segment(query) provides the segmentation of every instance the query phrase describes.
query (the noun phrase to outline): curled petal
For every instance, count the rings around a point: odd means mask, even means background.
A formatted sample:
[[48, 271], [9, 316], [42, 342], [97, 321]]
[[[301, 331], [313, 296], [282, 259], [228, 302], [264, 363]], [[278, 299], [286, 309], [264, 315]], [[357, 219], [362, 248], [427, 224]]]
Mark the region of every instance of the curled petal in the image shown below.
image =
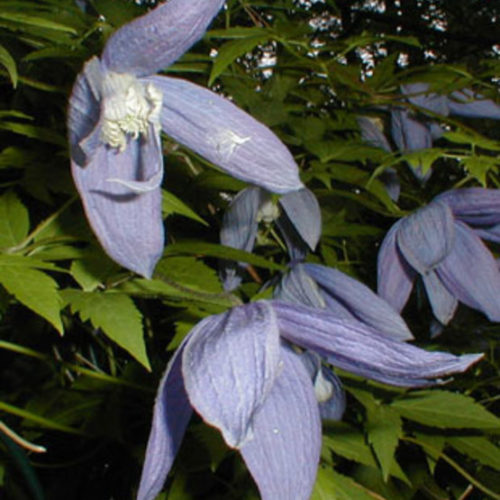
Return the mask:
[[413, 104], [422, 108], [444, 116], [449, 115], [448, 101], [446, 96], [437, 94], [432, 92], [428, 92], [429, 86], [427, 83], [422, 83], [417, 83], [409, 84], [401, 86], [402, 93], [406, 95], [408, 100]]
[[286, 194], [280, 199], [280, 204], [291, 222], [301, 237], [308, 245], [311, 250], [314, 251], [321, 235], [321, 211], [317, 200], [315, 196], [310, 190], [304, 188], [297, 191]]
[[454, 220], [451, 211], [447, 205], [439, 202], [433, 202], [410, 215], [402, 220], [396, 238], [399, 249], [410, 266], [423, 275], [428, 273], [441, 263], [450, 252], [454, 244]]
[[433, 271], [428, 274], [423, 276], [423, 280], [426, 290], [434, 315], [442, 325], [447, 325], [454, 315], [458, 304], [457, 300], [448, 290], [443, 284], [435, 272]]
[[68, 116], [68, 128], [71, 156], [72, 160], [81, 166], [83, 166], [91, 160], [99, 144], [100, 129], [98, 125], [100, 113], [100, 102], [101, 84], [104, 77], [99, 60], [93, 56], [85, 65], [82, 71], [77, 77], [69, 99]]
[[152, 426], [146, 451], [137, 500], [153, 500], [162, 488], [179, 448], [192, 412], [185, 390], [181, 370], [181, 355], [183, 349], [181, 345], [172, 358], [160, 383], [154, 409]]
[[453, 250], [437, 269], [437, 274], [451, 294], [468, 306], [481, 311], [492, 321], [500, 321], [500, 273], [496, 262], [491, 253], [476, 234], [468, 226], [456, 220], [455, 225], [456, 241]]
[[376, 124], [373, 120], [365, 116], [361, 116], [356, 118], [361, 131], [361, 136], [364, 141], [371, 145], [375, 147], [381, 148], [387, 152], [391, 152], [391, 148], [385, 136], [380, 128]]
[[119, 73], [126, 73], [142, 76], [150, 75], [168, 66], [175, 61], [203, 36], [209, 25], [224, 3], [224, 0], [169, 0], [146, 14], [123, 26], [112, 35], [107, 42], [102, 55], [103, 62], [109, 70]]
[[361, 376], [396, 386], [413, 387], [424, 386], [441, 382], [437, 377], [464, 371], [472, 364], [482, 358], [482, 354], [456, 356], [442, 352], [429, 352], [411, 345], [391, 339], [357, 321], [340, 320], [326, 311], [274, 301], [273, 306], [277, 315], [281, 335], [291, 342], [316, 352], [333, 365]]
[[187, 393], [193, 407], [207, 422], [220, 430], [227, 444], [232, 447], [240, 447], [252, 438], [254, 433], [253, 422], [256, 413], [266, 400], [279, 371], [280, 351], [278, 326], [274, 312], [270, 304], [266, 302], [257, 302], [244, 306], [236, 307], [220, 315], [207, 317], [192, 329], [184, 351], [182, 369]]
[[[84, 167], [72, 160], [72, 174], [83, 203], [87, 218], [94, 232], [107, 254], [119, 264], [146, 277], [151, 277], [154, 268], [163, 251], [164, 239], [164, 232], [161, 214], [161, 190], [156, 189], [138, 194], [136, 189], [132, 189], [127, 183], [147, 186], [152, 179], [161, 178], [163, 170], [162, 158], [158, 134], [150, 133], [147, 139], [131, 140], [123, 153], [102, 145], [96, 150], [93, 160]], [[109, 182], [110, 179], [120, 179], [121, 183]]]
[[383, 334], [398, 340], [410, 340], [414, 338], [404, 321], [391, 305], [377, 295], [368, 287], [338, 270], [315, 264], [304, 264], [305, 271], [320, 287], [324, 294], [327, 294], [342, 304], [356, 318]]
[[312, 307], [323, 308], [327, 305], [321, 295], [317, 286], [311, 278], [306, 273], [302, 264], [297, 264], [286, 274], [285, 274], [276, 288], [274, 293], [274, 297], [280, 300], [292, 303], [296, 303], [306, 305]]
[[398, 249], [396, 241], [396, 237], [402, 222], [402, 219], [393, 225], [387, 234], [383, 241], [378, 254], [377, 269], [377, 293], [390, 304], [394, 307], [396, 311], [401, 312], [407, 301], [411, 292], [416, 274], [414, 270], [408, 265]]
[[500, 119], [500, 105], [489, 99], [484, 99], [484, 97], [478, 94], [474, 94], [473, 90], [467, 89], [461, 89], [463, 90], [453, 92], [448, 100], [448, 104], [451, 114], [454, 114], [471, 118]]
[[455, 217], [475, 227], [500, 224], [500, 189], [478, 188], [469, 188], [449, 190], [436, 197], [436, 199], [447, 204], [451, 209]]
[[310, 497], [315, 480], [319, 460], [321, 443], [321, 424], [317, 403], [309, 376], [298, 355], [286, 347], [282, 347], [283, 370], [276, 378], [270, 393], [264, 404], [256, 414], [254, 420], [254, 437], [241, 447], [241, 454], [258, 487], [263, 500], [277, 500], [306, 499]]
[[188, 147], [235, 177], [277, 193], [284, 193], [302, 188], [298, 175], [298, 168], [292, 156], [286, 147], [271, 130], [240, 109], [228, 100], [204, 88], [184, 80], [165, 77], [152, 77], [147, 79], [164, 93], [164, 101], [160, 119], [163, 130], [176, 141]]

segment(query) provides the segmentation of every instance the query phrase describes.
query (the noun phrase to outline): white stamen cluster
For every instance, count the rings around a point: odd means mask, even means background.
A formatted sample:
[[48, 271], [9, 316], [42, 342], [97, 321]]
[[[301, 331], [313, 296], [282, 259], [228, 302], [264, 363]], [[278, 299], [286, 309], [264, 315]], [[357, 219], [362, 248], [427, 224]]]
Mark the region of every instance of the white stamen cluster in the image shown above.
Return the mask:
[[314, 383], [314, 390], [316, 397], [317, 401], [321, 403], [328, 401], [332, 397], [333, 393], [333, 384], [324, 377], [321, 369], [319, 369], [315, 378]]
[[271, 198], [263, 203], [258, 212], [257, 217], [257, 222], [263, 222], [266, 224], [270, 224], [279, 217], [280, 213], [280, 209], [276, 203], [275, 204]]
[[143, 84], [132, 75], [109, 72], [105, 77], [102, 88], [103, 96], [101, 139], [106, 144], [123, 152], [127, 144], [127, 134], [136, 140], [142, 133], [146, 138], [151, 124], [158, 130], [160, 126], [159, 119], [162, 105], [163, 95], [152, 83]]

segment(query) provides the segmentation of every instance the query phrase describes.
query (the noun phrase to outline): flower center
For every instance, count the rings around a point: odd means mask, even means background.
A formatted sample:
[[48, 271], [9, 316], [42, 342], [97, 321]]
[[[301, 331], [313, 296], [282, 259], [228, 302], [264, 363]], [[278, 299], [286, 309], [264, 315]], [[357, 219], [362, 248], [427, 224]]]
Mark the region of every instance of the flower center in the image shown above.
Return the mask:
[[267, 199], [260, 208], [257, 215], [257, 222], [263, 222], [266, 224], [270, 224], [279, 217], [280, 213], [280, 209], [276, 203], [274, 203], [272, 199]]
[[316, 397], [317, 401], [321, 403], [328, 401], [332, 397], [333, 393], [333, 387], [332, 383], [323, 376], [321, 368], [318, 371], [314, 381], [314, 390]]
[[159, 130], [160, 126], [159, 120], [163, 97], [162, 92], [151, 83], [143, 84], [132, 75], [109, 72], [104, 79], [102, 90], [103, 94], [102, 124], [101, 131], [101, 141], [122, 152], [126, 149], [128, 134], [134, 139], [138, 139], [140, 133], [147, 137], [150, 125]]

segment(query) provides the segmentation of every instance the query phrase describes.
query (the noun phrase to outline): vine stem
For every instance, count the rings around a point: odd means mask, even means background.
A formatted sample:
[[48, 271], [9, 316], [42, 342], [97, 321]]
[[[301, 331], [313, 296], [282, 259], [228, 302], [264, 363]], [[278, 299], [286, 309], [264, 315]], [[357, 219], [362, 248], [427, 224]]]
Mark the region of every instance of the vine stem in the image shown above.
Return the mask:
[[44, 447], [30, 442], [20, 436], [14, 431], [7, 426], [4, 422], [0, 420], [0, 432], [2, 432], [18, 445], [23, 448], [29, 451], [36, 453], [44, 453], [48, 450]]

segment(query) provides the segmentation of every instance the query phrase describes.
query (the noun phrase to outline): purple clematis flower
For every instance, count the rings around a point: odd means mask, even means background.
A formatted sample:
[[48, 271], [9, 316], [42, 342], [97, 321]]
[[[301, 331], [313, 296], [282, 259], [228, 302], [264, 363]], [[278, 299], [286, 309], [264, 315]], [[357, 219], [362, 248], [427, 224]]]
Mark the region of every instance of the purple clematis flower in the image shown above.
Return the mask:
[[125, 267], [149, 278], [163, 250], [164, 240], [161, 212], [161, 184], [163, 176], [163, 159], [159, 131], [164, 131], [171, 137], [238, 178], [262, 186], [268, 190], [283, 193], [302, 188], [297, 166], [288, 149], [268, 128], [245, 113], [225, 98], [185, 80], [155, 75], [157, 71], [170, 65], [202, 37], [208, 26], [223, 4], [225, 0], [169, 0], [143, 16], [123, 26], [110, 37], [100, 58], [94, 57], [87, 62], [77, 78], [69, 101], [68, 124], [73, 178], [82, 199], [87, 217], [99, 241], [111, 258]]
[[[224, 215], [220, 236], [221, 243], [227, 246], [248, 251], [252, 250], [257, 236], [259, 223], [276, 223], [287, 246], [292, 262], [304, 259], [308, 249], [314, 250], [319, 240], [321, 232], [321, 211], [316, 198], [312, 192], [306, 188], [286, 194], [275, 203], [269, 193], [257, 187], [251, 187], [240, 192], [232, 201]], [[224, 288], [229, 291], [235, 289], [241, 282], [240, 268], [245, 264], [224, 263], [221, 273]]]
[[227, 445], [239, 450], [260, 491], [263, 500], [308, 500], [313, 487], [320, 455], [321, 439], [320, 412], [309, 370], [291, 344], [316, 352], [330, 363], [343, 369], [381, 382], [407, 387], [419, 387], [441, 382], [436, 378], [455, 372], [461, 372], [480, 359], [482, 354], [457, 356], [441, 352], [429, 352], [389, 338], [356, 321], [340, 320], [330, 313], [292, 304], [260, 301], [231, 309], [222, 314], [207, 317], [192, 329], [172, 358], [159, 386], [137, 500], [153, 500], [162, 488], [178, 450], [193, 409], [209, 424], [219, 429]]
[[454, 216], [451, 201], [455, 199], [455, 210], [458, 211], [460, 194], [455, 197], [448, 194], [437, 198], [428, 205], [395, 223], [386, 236], [381, 246], [378, 257], [378, 293], [398, 311], [402, 310], [408, 299], [415, 279], [418, 275], [422, 278], [434, 315], [443, 325], [447, 324], [453, 316], [459, 301], [474, 309], [481, 311], [492, 321], [500, 321], [500, 274], [494, 258], [477, 234], [467, 225]]

